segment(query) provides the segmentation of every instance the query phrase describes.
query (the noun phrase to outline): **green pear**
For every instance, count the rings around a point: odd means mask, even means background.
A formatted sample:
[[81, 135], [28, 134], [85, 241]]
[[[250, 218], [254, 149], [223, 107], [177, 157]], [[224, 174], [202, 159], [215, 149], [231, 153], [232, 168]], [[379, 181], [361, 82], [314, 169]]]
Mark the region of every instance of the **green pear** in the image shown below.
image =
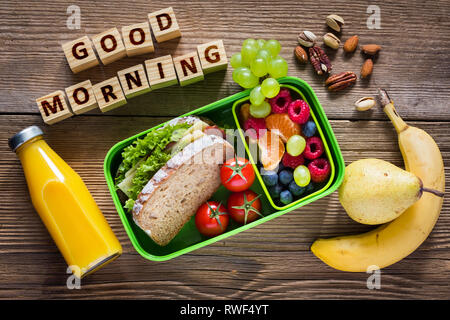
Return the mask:
[[345, 172], [344, 179], [339, 189], [339, 200], [349, 216], [356, 221], [365, 224], [373, 225], [385, 223], [393, 220], [399, 216], [419, 199], [424, 191], [431, 192], [439, 196], [443, 196], [437, 191], [424, 188], [421, 179], [415, 175], [396, 166], [388, 162], [377, 159], [362, 159], [352, 163], [346, 167]]

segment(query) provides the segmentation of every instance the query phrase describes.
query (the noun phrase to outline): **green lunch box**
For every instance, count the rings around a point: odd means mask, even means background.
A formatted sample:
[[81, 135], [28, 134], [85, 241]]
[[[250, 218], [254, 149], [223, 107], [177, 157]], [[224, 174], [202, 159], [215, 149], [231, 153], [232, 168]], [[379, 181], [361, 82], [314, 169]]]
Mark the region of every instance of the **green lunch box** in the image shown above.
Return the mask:
[[[271, 197], [253, 160], [241, 129], [235, 145], [245, 148], [246, 156], [253, 164], [257, 178], [250, 189], [261, 195], [262, 211], [265, 216], [245, 225], [236, 224], [231, 218], [226, 232], [211, 239], [202, 235], [196, 229], [194, 216], [189, 220], [173, 240], [167, 245], [163, 247], [157, 244], [142, 230], [134, 222], [132, 216], [124, 210], [114, 185], [114, 178], [122, 160], [121, 155], [122, 151], [136, 139], [144, 137], [147, 133], [164, 125], [164, 123], [115, 144], [106, 155], [104, 163], [104, 172], [106, 181], [122, 223], [133, 245], [140, 255], [147, 259], [155, 261], [165, 261], [223, 239], [253, 227], [317, 200], [335, 191], [343, 181], [345, 165], [339, 146], [326, 116], [312, 88], [303, 80], [293, 77], [286, 77], [278, 79], [281, 85], [288, 88], [309, 104], [311, 108], [311, 118], [316, 122], [318, 133], [324, 142], [325, 152], [331, 166], [331, 173], [328, 181], [319, 186], [318, 190], [285, 206], [279, 206]], [[192, 111], [181, 116], [195, 115], [209, 118], [221, 127], [240, 129], [240, 125], [237, 116], [240, 106], [249, 99], [250, 90], [246, 90]], [[212, 200], [220, 201], [225, 204], [230, 192], [222, 186], [213, 196]]]

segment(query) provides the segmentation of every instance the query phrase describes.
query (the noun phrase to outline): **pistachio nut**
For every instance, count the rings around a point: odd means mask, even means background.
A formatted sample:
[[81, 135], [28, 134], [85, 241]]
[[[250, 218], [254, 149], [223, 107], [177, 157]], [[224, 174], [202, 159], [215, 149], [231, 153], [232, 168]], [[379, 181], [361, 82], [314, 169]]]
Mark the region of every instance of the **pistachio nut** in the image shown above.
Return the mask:
[[305, 47], [311, 47], [314, 45], [317, 38], [315, 34], [309, 31], [303, 31], [303, 32], [299, 34], [298, 39], [299, 44]]
[[366, 111], [372, 108], [376, 103], [375, 99], [371, 97], [363, 97], [355, 102], [355, 104], [356, 110], [361, 111]]
[[332, 33], [328, 33], [323, 36], [323, 40], [325, 44], [326, 45], [333, 49], [338, 49], [340, 45], [340, 40], [337, 36]]
[[326, 17], [326, 22], [329, 27], [334, 30], [338, 32], [340, 32], [341, 27], [344, 25], [344, 19], [337, 15], [333, 14]]

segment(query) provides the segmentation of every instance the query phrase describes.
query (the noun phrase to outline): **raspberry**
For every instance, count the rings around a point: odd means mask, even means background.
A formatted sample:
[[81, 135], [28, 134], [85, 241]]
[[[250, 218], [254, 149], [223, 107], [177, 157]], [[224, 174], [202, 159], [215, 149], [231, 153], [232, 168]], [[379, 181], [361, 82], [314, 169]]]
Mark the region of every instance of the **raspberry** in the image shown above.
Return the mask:
[[282, 163], [285, 167], [289, 167], [293, 169], [297, 168], [296, 167], [304, 164], [304, 158], [302, 154], [301, 154], [298, 156], [292, 156], [286, 152], [283, 157], [282, 159]]
[[296, 123], [301, 124], [303, 124], [307, 122], [309, 118], [310, 114], [310, 108], [308, 104], [303, 100], [296, 100], [292, 102], [291, 102], [288, 107], [288, 114], [291, 120]]
[[306, 145], [305, 149], [303, 153], [304, 157], [309, 160], [313, 160], [318, 158], [323, 154], [324, 150], [324, 146], [320, 138], [318, 137], [311, 137], [306, 139]]
[[329, 176], [331, 169], [329, 162], [325, 159], [324, 158], [320, 158], [314, 160], [309, 163], [308, 168], [310, 172], [311, 176], [311, 180], [316, 183], [319, 183], [324, 181]]
[[269, 102], [272, 108], [272, 112], [275, 113], [285, 113], [288, 111], [288, 107], [292, 100], [289, 90], [285, 88], [283, 88], [279, 91], [278, 95], [273, 98], [269, 99]]
[[244, 126], [245, 133], [251, 138], [256, 139], [257, 139], [261, 136], [259, 135], [264, 135], [266, 131], [265, 119], [263, 118], [258, 118], [250, 117], [245, 121]]

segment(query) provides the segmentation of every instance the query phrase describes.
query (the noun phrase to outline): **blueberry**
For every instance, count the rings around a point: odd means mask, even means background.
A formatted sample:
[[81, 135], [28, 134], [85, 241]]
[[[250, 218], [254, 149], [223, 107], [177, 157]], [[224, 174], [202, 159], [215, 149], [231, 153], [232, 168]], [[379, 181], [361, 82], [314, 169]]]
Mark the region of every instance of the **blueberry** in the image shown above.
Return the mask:
[[269, 186], [273, 186], [276, 184], [278, 180], [278, 176], [276, 172], [274, 171], [266, 171], [264, 172], [265, 173], [261, 172], [262, 178], [266, 186], [271, 187]]
[[312, 193], [314, 190], [314, 186], [312, 182], [311, 182], [304, 188], [306, 189], [306, 193]]
[[306, 188], [307, 187], [301, 187], [296, 184], [295, 181], [291, 181], [289, 185], [289, 189], [292, 194], [297, 197], [301, 195], [305, 192]]
[[284, 185], [288, 185], [293, 179], [293, 175], [292, 171], [285, 169], [279, 173], [279, 182]]
[[277, 183], [275, 185], [268, 188], [269, 194], [270, 194], [272, 198], [277, 198], [279, 197], [281, 192], [283, 189], [283, 187]]
[[317, 129], [316, 125], [314, 121], [308, 121], [307, 123], [303, 125], [302, 132], [306, 137], [311, 137], [315, 135], [317, 130]]
[[292, 202], [293, 201], [293, 197], [290, 191], [289, 190], [285, 190], [280, 193], [280, 200], [282, 203], [286, 205]]
[[284, 169], [286, 168], [282, 163], [281, 161], [278, 165], [278, 167], [277, 171], [280, 172]]

